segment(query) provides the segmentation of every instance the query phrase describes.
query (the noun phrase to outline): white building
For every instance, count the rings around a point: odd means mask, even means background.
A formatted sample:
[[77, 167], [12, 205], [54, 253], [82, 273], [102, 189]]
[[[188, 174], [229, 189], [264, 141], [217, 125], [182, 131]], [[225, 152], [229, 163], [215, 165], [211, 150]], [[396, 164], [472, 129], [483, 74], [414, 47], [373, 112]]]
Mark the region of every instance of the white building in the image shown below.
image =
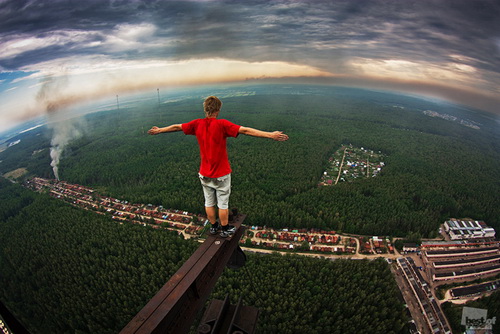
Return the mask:
[[452, 240], [468, 239], [487, 238], [495, 238], [495, 230], [492, 228], [487, 226], [483, 221], [463, 220], [452, 219], [444, 223], [445, 230], [448, 234]]

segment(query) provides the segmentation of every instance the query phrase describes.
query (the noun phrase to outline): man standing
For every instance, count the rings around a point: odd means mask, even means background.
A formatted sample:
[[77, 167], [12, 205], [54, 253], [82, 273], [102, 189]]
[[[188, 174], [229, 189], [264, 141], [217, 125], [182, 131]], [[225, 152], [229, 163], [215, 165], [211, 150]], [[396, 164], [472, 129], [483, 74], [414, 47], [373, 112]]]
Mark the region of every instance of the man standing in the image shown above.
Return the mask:
[[[221, 227], [220, 236], [227, 237], [234, 233], [234, 227], [228, 225], [229, 210], [228, 209], [229, 197], [231, 190], [231, 170], [227, 152], [226, 137], [236, 137], [240, 134], [271, 139], [278, 141], [288, 141], [288, 136], [280, 131], [268, 132], [238, 125], [223, 119], [218, 119], [219, 114], [223, 103], [215, 96], [209, 96], [203, 103], [206, 118], [193, 120], [187, 123], [175, 124], [161, 128], [154, 126], [147, 132], [151, 135], [171, 132], [182, 131], [187, 135], [195, 135], [199, 144], [201, 161], [199, 174], [204, 194], [206, 215], [211, 224], [210, 233], [215, 235]], [[220, 227], [216, 219], [216, 204], [218, 208]]]

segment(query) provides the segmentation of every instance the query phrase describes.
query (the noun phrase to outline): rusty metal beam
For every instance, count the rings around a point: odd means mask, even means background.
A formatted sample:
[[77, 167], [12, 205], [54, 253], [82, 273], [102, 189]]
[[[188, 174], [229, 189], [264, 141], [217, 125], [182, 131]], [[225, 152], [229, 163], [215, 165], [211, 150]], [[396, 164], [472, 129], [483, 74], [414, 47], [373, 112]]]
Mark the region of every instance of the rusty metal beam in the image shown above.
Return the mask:
[[202, 307], [234, 251], [237, 247], [240, 239], [244, 232], [245, 227], [241, 225], [246, 216], [241, 214], [233, 215], [231, 223], [237, 229], [231, 238], [222, 238], [218, 236], [208, 236], [206, 240], [171, 278], [131, 321], [119, 334], [131, 334], [168, 333], [176, 334], [187, 333], [197, 313]]
[[29, 334], [29, 332], [17, 319], [0, 300], [0, 333], [9, 334]]
[[249, 306], [244, 306], [240, 297], [236, 305], [230, 305], [229, 295], [226, 295], [225, 301], [217, 300], [212, 300], [209, 305], [198, 327], [198, 334], [253, 334], [255, 330], [259, 311], [257, 308]]

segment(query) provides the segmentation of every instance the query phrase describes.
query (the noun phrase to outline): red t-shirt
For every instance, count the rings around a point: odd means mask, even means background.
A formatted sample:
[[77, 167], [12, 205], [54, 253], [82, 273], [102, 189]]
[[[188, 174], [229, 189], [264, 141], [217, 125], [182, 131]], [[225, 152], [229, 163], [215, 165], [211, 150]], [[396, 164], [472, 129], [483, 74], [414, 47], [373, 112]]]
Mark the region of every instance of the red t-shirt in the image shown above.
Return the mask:
[[238, 137], [240, 126], [224, 119], [208, 118], [196, 119], [182, 125], [183, 132], [187, 135], [196, 135], [200, 150], [201, 161], [199, 173], [205, 177], [214, 178], [220, 177], [231, 173], [231, 170], [228, 158], [226, 146], [226, 137]]

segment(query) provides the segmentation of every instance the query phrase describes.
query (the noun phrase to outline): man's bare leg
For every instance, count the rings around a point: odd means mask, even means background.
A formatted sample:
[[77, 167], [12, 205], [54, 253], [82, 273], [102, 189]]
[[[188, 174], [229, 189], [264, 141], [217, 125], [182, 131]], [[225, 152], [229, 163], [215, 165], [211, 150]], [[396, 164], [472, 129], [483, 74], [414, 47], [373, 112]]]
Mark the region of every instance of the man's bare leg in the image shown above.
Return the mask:
[[219, 217], [221, 225], [224, 226], [228, 225], [229, 209], [220, 209], [219, 207]]
[[207, 216], [208, 219], [212, 225], [216, 223], [216, 211], [215, 207], [205, 207], [205, 209]]
[[229, 209], [219, 209], [219, 218], [222, 226], [221, 227], [220, 237], [226, 238], [232, 235], [235, 231], [235, 227], [231, 225], [228, 224], [229, 213]]

